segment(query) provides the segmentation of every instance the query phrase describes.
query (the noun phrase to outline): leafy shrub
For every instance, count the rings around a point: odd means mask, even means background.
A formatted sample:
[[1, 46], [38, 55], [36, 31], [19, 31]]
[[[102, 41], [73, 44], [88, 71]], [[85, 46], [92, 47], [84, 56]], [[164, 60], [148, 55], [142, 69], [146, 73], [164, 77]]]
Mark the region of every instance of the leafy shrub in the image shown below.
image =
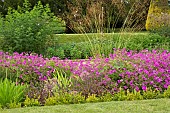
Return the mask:
[[138, 91], [135, 90], [131, 92], [130, 93], [128, 89], [127, 91], [127, 92], [126, 96], [127, 94], [126, 100], [142, 100], [143, 98], [143, 96], [142, 96], [140, 91], [136, 92]]
[[46, 57], [50, 58], [51, 57], [55, 57], [53, 56], [58, 57], [61, 59], [64, 59], [65, 58], [65, 54], [63, 49], [61, 48], [49, 47], [46, 52], [45, 55]]
[[53, 45], [54, 40], [52, 37], [54, 27], [58, 27], [57, 29], [61, 30], [60, 27], [64, 26], [64, 22], [61, 19], [54, 16], [53, 13], [52, 14], [48, 5], [44, 6], [40, 3], [42, 2], [38, 2], [38, 4], [34, 6], [34, 7], [31, 11], [30, 4], [27, 0], [25, 0], [24, 6], [22, 7], [18, 7], [18, 9], [16, 10], [9, 8], [8, 13], [4, 19], [2, 27], [1, 34], [3, 37], [2, 49], [5, 51], [9, 51], [16, 52], [14, 51], [21, 52], [32, 52], [39, 53], [43, 54], [47, 48], [48, 47]]
[[0, 103], [2, 106], [3, 107], [11, 107], [8, 105], [13, 105], [10, 103], [14, 103], [18, 104], [21, 100], [22, 101], [24, 97], [25, 89], [26, 88], [25, 85], [19, 85], [19, 84], [17, 85], [6, 78], [6, 79], [0, 81]]
[[162, 96], [159, 90], [153, 90], [149, 88], [145, 91], [144, 90], [142, 94], [144, 99], [155, 99], [163, 97]]
[[13, 102], [15, 103], [10, 103], [9, 106], [10, 109], [15, 108], [21, 108], [21, 103], [19, 103]]
[[47, 52], [46, 52], [45, 56], [50, 58], [51, 57], [59, 57], [61, 59], [83, 59], [88, 57], [91, 56], [90, 53], [88, 43], [84, 43], [86, 42], [82, 43], [72, 43], [60, 44], [59, 46], [48, 48]]
[[53, 97], [50, 97], [45, 100], [45, 104], [44, 105], [48, 106], [53, 105], [57, 105], [58, 104], [55, 96], [51, 96]]
[[45, 104], [45, 105], [49, 105], [64, 104], [75, 104], [84, 103], [85, 101], [85, 97], [79, 93], [75, 92], [69, 92], [71, 93], [67, 92], [63, 92], [65, 93], [62, 92], [60, 93], [56, 93], [55, 96], [47, 98]]
[[[45, 103], [45, 99], [50, 97], [54, 95], [55, 89], [54, 89], [56, 85], [56, 84], [55, 80], [49, 80], [47, 81], [43, 81], [36, 83], [38, 84], [34, 83], [30, 83], [30, 86], [28, 88], [27, 95], [29, 99], [27, 100], [31, 99], [35, 100], [37, 99], [40, 104], [44, 104]], [[29, 103], [32, 103], [32, 100], [30, 100], [31, 102]]]
[[96, 95], [94, 94], [90, 94], [92, 95], [88, 95], [87, 99], [86, 97], [86, 102], [98, 102], [100, 98], [96, 97]]
[[166, 98], [170, 98], [170, 85], [167, 90], [164, 91], [164, 97]]
[[148, 15], [146, 23], [146, 29], [149, 30], [154, 30], [160, 27], [167, 26], [168, 24], [168, 26], [170, 25], [169, 21], [170, 17], [170, 11], [168, 5], [168, 1], [166, 0], [152, 0], [150, 6], [148, 13]]
[[105, 93], [107, 94], [104, 94], [100, 96], [99, 97], [101, 102], [106, 102], [114, 100], [113, 99], [113, 94], [109, 93]]
[[41, 105], [38, 100], [38, 99], [29, 98], [27, 95], [26, 98], [24, 102], [23, 102], [25, 107], [39, 106]]
[[[151, 33], [138, 33], [136, 34], [105, 34], [105, 38], [100, 41], [95, 41], [92, 39], [91, 42], [92, 43], [86, 42], [72, 42], [69, 40], [77, 40], [77, 38], [81, 38], [85, 37], [83, 35], [85, 34], [79, 35], [74, 34], [74, 38], [72, 35], [66, 35], [68, 36], [62, 35], [57, 36], [60, 37], [60, 40], [68, 40], [71, 42], [67, 42], [60, 44], [57, 46], [53, 48], [49, 48], [49, 49], [45, 56], [50, 57], [56, 56], [62, 59], [68, 58], [66, 59], [85, 59], [94, 56], [95, 53], [101, 54], [106, 57], [113, 53], [113, 48], [116, 48], [117, 43], [120, 39], [123, 44], [119, 47], [121, 48], [125, 48], [130, 51], [131, 50], [140, 51], [146, 49], [151, 50], [155, 49], [159, 50], [163, 49], [170, 50], [170, 38], [157, 34]], [[93, 37], [89, 34], [88, 33], [88, 37], [91, 38]], [[94, 35], [98, 35], [100, 34], [96, 34]], [[109, 37], [111, 38], [113, 39], [109, 39]]]
[[125, 91], [121, 88], [119, 88], [119, 91], [113, 95], [113, 100], [116, 101], [122, 101], [126, 100], [127, 96]]
[[[156, 49], [158, 50], [163, 49], [170, 50], [169, 43], [170, 45], [170, 38], [169, 38], [162, 36], [161, 36], [157, 34], [152, 33], [148, 33], [147, 37], [138, 37], [138, 35], [135, 37], [134, 37], [128, 41], [127, 46], [126, 44], [126, 49], [129, 50], [135, 50], [140, 51], [145, 49], [150, 50]], [[156, 33], [158, 33], [157, 31]]]
[[170, 10], [168, 6], [168, 1], [166, 0], [162, 1], [152, 1], [150, 7], [147, 20], [146, 23], [146, 29], [152, 32], [157, 33], [160, 35], [167, 37], [170, 37], [170, 29], [169, 31], [170, 25], [170, 21], [169, 23], [170, 17]]
[[167, 37], [166, 41], [167, 39], [169, 43], [170, 41], [170, 26], [166, 26], [168, 25], [164, 26], [163, 26], [159, 28], [153, 30], [152, 32], [156, 33], [164, 37]]

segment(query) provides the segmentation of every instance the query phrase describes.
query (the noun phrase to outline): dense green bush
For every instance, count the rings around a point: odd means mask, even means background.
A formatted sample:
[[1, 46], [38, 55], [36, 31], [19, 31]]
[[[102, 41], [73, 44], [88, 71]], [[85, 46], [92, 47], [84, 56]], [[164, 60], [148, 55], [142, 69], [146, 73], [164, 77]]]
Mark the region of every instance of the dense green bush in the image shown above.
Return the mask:
[[167, 25], [170, 26], [170, 21], [169, 23], [170, 15], [170, 10], [168, 6], [168, 1], [166, 0], [151, 0], [150, 8], [149, 8], [146, 24], [146, 28], [147, 30], [151, 30], [151, 31]]
[[166, 91], [164, 91], [164, 94], [163, 94], [165, 98], [170, 98], [170, 85]]
[[57, 45], [56, 47], [52, 47], [48, 48], [46, 53], [45, 56], [47, 57], [51, 57], [55, 56], [60, 58], [61, 59], [66, 59], [64, 58], [73, 59], [84, 59], [91, 56], [90, 54], [89, 47], [88, 43], [86, 42], [83, 42], [79, 43], [68, 43]]
[[1, 21], [3, 19], [1, 22], [2, 26], [0, 27], [1, 31], [0, 33], [3, 38], [2, 49], [5, 51], [10, 51], [15, 52], [13, 51], [22, 52], [27, 52], [44, 53], [47, 47], [51, 46], [52, 45], [54, 41], [53, 42], [52, 34], [58, 32], [62, 32], [63, 30], [64, 22], [59, 18], [58, 18], [52, 14], [50, 10], [49, 5], [43, 6], [39, 1], [37, 5], [36, 4], [32, 10], [30, 10], [30, 3], [26, 0], [23, 7], [18, 7], [18, 9], [16, 10], [9, 8], [8, 13], [4, 19], [1, 17]]

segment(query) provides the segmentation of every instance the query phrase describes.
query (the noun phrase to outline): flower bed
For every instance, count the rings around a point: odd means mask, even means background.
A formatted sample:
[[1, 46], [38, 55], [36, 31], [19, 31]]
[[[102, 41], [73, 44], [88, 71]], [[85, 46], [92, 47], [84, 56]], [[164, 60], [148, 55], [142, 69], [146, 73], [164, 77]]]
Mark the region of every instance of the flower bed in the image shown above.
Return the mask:
[[[96, 59], [91, 58], [84, 60], [61, 60], [55, 57], [49, 59], [35, 54], [18, 53], [14, 53], [10, 56], [8, 53], [0, 52], [0, 78], [8, 78], [14, 82], [17, 82], [17, 84], [27, 84], [31, 90], [28, 94], [28, 97], [33, 88], [35, 92], [39, 91], [34, 89], [37, 87], [41, 87], [43, 92], [33, 93], [38, 95], [36, 96], [34, 95], [37, 99], [39, 95], [44, 96], [46, 93], [46, 96], [41, 98], [43, 101], [54, 94], [52, 89], [55, 84], [61, 85], [54, 80], [56, 73], [62, 70], [60, 75], [64, 76], [63, 81], [57, 81], [62, 83], [65, 82], [65, 88], [68, 87], [69, 92], [73, 92], [80, 93], [86, 97], [87, 99], [89, 95], [94, 94], [98, 96], [109, 93], [114, 94], [120, 91], [120, 86], [123, 90], [133, 92], [134, 90], [138, 92], [144, 92], [149, 90], [163, 92], [170, 86], [170, 53], [165, 50], [161, 52], [154, 50], [151, 51], [145, 50], [139, 52], [131, 51], [127, 51], [124, 49], [120, 50], [114, 50], [114, 54], [110, 54], [109, 58], [94, 58]], [[70, 78], [71, 82], [66, 81], [67, 78]], [[50, 80], [54, 81], [53, 83], [49, 82]], [[59, 76], [56, 77], [59, 79]], [[51, 92], [49, 96], [49, 92]], [[33, 96], [29, 97], [33, 98]]]

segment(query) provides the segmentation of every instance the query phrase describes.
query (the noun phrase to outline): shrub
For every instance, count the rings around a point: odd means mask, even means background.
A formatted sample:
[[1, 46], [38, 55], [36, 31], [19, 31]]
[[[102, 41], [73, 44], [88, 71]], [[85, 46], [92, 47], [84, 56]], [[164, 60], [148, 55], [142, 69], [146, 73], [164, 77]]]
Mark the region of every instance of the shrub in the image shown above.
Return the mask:
[[113, 100], [116, 101], [122, 101], [126, 100], [127, 96], [125, 91], [121, 88], [119, 88], [119, 91], [113, 95]]
[[168, 6], [168, 1], [166, 0], [163, 1], [161, 0], [158, 1], [152, 0], [149, 11], [148, 16], [146, 23], [146, 29], [152, 32], [157, 33], [160, 35], [167, 37], [170, 37], [170, 29], [169, 31], [170, 25], [170, 21], [169, 23], [170, 17], [170, 10]]
[[136, 92], [138, 91], [135, 90], [131, 92], [130, 93], [128, 89], [127, 91], [127, 92], [126, 96], [127, 94], [126, 100], [142, 100], [143, 98], [143, 96], [142, 96], [140, 91]]
[[162, 97], [162, 96], [159, 90], [153, 90], [149, 88], [145, 91], [143, 91], [142, 95], [143, 93], [143, 98], [146, 99], [157, 99]]
[[[54, 48], [51, 48], [47, 56], [51, 57], [54, 56], [59, 57], [62, 59], [68, 58], [69, 59], [82, 59], [87, 58], [93, 56], [93, 53], [100, 53], [107, 57], [109, 56], [109, 54], [113, 53], [113, 48], [116, 48], [117, 42], [119, 42], [120, 39], [121, 41], [122, 45], [118, 47], [123, 48], [125, 48], [130, 51], [131, 50], [135, 50], [140, 51], [146, 49], [151, 50], [155, 49], [159, 50], [161, 49], [170, 50], [170, 45], [169, 47], [170, 42], [170, 38], [165, 37], [158, 34], [153, 33], [149, 33], [145, 32], [147, 33], [136, 33], [128, 34], [130, 33], [121, 34], [117, 33], [113, 34], [108, 34], [110, 33], [104, 34], [104, 35], [103, 39], [99, 41], [94, 41], [93, 37], [96, 35], [97, 35], [98, 38], [100, 35], [101, 34], [87, 34], [87, 35], [91, 41], [91, 45], [87, 42], [80, 42], [79, 40], [84, 38], [83, 33], [81, 36], [80, 34], [78, 35], [74, 34], [74, 36], [72, 35], [57, 35], [57, 37], [59, 37], [58, 41], [60, 41], [60, 44]], [[167, 29], [163, 31], [168, 31], [165, 33], [169, 34], [168, 29], [169, 31], [168, 27]], [[66, 41], [67, 39], [67, 43]]]
[[37, 5], [36, 4], [32, 10], [30, 10], [30, 3], [26, 0], [23, 7], [18, 7], [18, 9], [16, 10], [9, 8], [8, 13], [4, 19], [3, 24], [1, 30], [2, 28], [1, 34], [3, 37], [2, 49], [5, 51], [9, 51], [16, 52], [14, 51], [21, 52], [34, 52], [39, 54], [41, 53], [42, 54], [46, 51], [47, 47], [52, 46], [54, 41], [53, 42], [52, 34], [54, 33], [54, 29], [61, 30], [60, 27], [64, 26], [64, 22], [59, 18], [58, 18], [52, 14], [48, 5], [44, 6], [39, 1]]
[[154, 30], [160, 27], [167, 26], [167, 25], [170, 26], [170, 21], [169, 23], [170, 15], [170, 10], [168, 6], [168, 1], [166, 0], [152, 0], [150, 6], [147, 18], [146, 25], [146, 29], [149, 30]]
[[99, 98], [94, 94], [90, 94], [92, 95], [88, 95], [87, 99], [86, 97], [86, 102], [98, 102], [100, 98]]
[[59, 57], [61, 59], [82, 59], [87, 58], [91, 56], [90, 54], [89, 47], [88, 43], [84, 42], [80, 43], [69, 43], [61, 44], [57, 46], [52, 48], [48, 48], [48, 49], [45, 55], [43, 55], [50, 58], [56, 56], [54, 57]]
[[98, 99], [102, 102], [106, 102], [114, 100], [113, 99], [113, 94], [109, 93], [105, 93], [107, 94], [104, 94], [98, 97], [101, 99]]
[[52, 97], [50, 97], [46, 99], [45, 105], [49, 105], [64, 104], [75, 104], [84, 103], [85, 102], [85, 98], [82, 94], [81, 96], [81, 93], [73, 92], [68, 93], [70, 92], [59, 92], [61, 93], [57, 93]]
[[25, 107], [39, 106], [41, 105], [38, 100], [39, 99], [29, 98], [27, 95], [26, 98], [24, 102], [23, 102]]
[[9, 106], [10, 109], [15, 108], [21, 108], [21, 103], [19, 103], [13, 102], [15, 103], [10, 103]]
[[170, 98], [170, 85], [167, 90], [164, 91], [164, 97], [166, 98]]
[[[28, 100], [24, 102], [26, 102], [28, 101], [29, 104], [29, 98], [30, 100], [30, 104], [33, 104], [34, 102], [33, 100], [37, 100], [39, 104], [43, 104], [45, 103], [45, 99], [50, 97], [54, 95], [55, 90], [54, 89], [55, 85], [56, 85], [54, 81], [43, 81], [39, 82], [38, 80], [37, 84], [35, 83], [30, 83], [30, 85], [27, 90], [27, 92]], [[31, 102], [33, 101], [33, 103]]]

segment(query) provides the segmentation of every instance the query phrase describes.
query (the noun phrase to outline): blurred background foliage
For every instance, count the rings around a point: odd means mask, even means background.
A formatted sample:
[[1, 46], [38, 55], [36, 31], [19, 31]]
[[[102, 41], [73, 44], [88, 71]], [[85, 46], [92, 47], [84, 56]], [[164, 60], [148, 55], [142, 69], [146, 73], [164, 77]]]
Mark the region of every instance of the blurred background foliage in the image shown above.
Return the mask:
[[[65, 20], [67, 27], [66, 33], [72, 32], [81, 32], [79, 28], [77, 26], [82, 27], [85, 33], [86, 32], [98, 32], [99, 30], [103, 32], [110, 32], [111, 29], [107, 29], [110, 28], [118, 28], [122, 27], [122, 26], [127, 28], [127, 26], [131, 28], [145, 29], [145, 22], [147, 18], [147, 15], [150, 3], [151, 0], [27, 0], [31, 3], [32, 7], [39, 1], [41, 1], [43, 5], [48, 4], [49, 4], [50, 7], [52, 11], [58, 17], [62, 17], [63, 20]], [[6, 15], [9, 7], [16, 9], [17, 9], [18, 6], [22, 6], [24, 0], [0, 0], [0, 11], [2, 15]], [[103, 29], [98, 29], [98, 28], [102, 28]], [[93, 28], [95, 27], [96, 29]]]

